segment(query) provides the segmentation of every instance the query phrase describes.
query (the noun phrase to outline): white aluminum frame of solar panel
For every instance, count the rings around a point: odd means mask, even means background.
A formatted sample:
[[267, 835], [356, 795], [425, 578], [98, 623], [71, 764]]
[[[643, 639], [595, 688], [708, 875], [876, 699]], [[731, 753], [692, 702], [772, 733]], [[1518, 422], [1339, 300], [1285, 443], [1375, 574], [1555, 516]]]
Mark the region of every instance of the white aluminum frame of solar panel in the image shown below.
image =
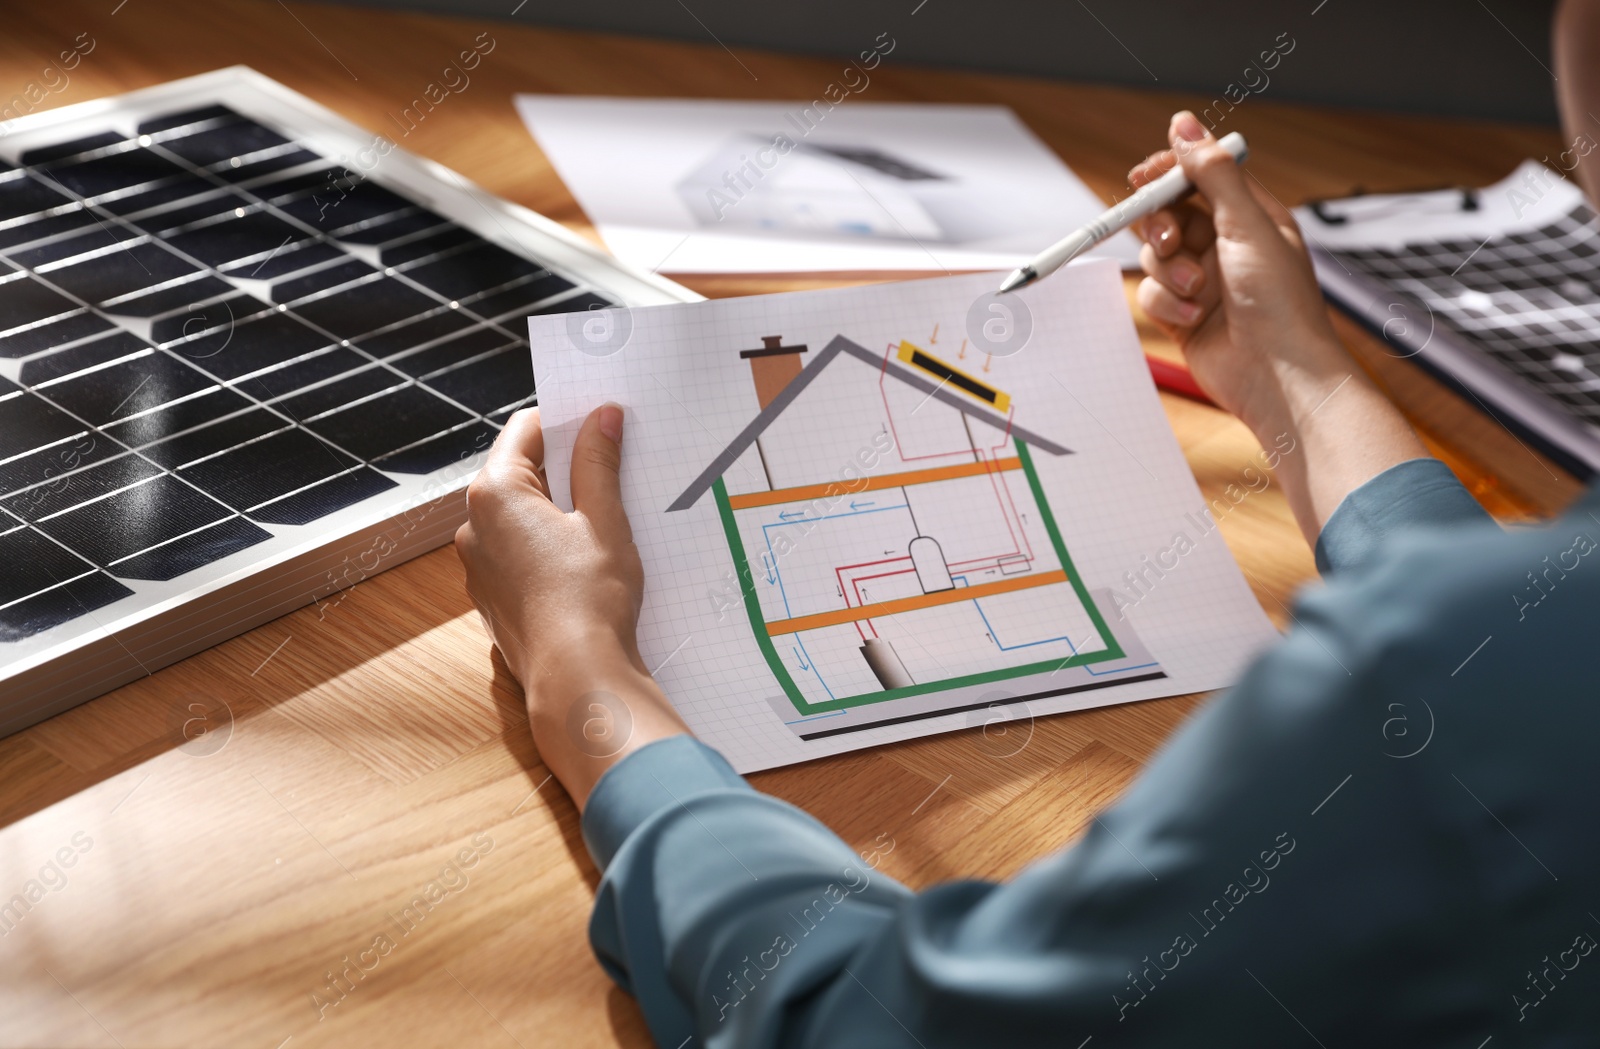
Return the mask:
[[[0, 736], [12, 732], [359, 581], [369, 575], [448, 542], [464, 516], [464, 493], [481, 455], [426, 475], [387, 475], [397, 486], [305, 525], [270, 526], [272, 538], [170, 580], [129, 583], [135, 593], [34, 636], [0, 645]], [[443, 166], [393, 147], [370, 165], [345, 159], [371, 157], [377, 136], [248, 67], [240, 66], [18, 119], [0, 139], [0, 157], [15, 165], [25, 151], [110, 129], [132, 139], [140, 123], [160, 115], [220, 104], [274, 131], [494, 244], [626, 306], [691, 301], [701, 297], [666, 279], [626, 267], [542, 215], [494, 197]]]

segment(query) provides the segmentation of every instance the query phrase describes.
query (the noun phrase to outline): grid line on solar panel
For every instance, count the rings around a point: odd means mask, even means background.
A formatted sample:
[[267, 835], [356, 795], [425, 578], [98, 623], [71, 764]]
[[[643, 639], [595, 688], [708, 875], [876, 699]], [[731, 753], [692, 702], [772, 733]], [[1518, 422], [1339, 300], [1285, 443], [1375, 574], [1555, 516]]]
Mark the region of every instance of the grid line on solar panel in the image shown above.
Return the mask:
[[168, 580], [272, 538], [270, 533], [241, 516], [232, 516], [121, 559], [116, 564], [117, 575], [135, 579]]
[[[99, 574], [99, 570], [93, 566], [89, 566], [87, 570], [69, 578], [16, 598], [12, 600], [0, 603], [0, 612], [8, 609], [17, 604], [37, 596], [45, 594], [74, 582]], [[0, 536], [9, 534], [9, 532], [0, 532]]]
[[94, 571], [96, 567], [74, 553], [53, 542], [43, 533], [33, 528], [25, 527], [7, 531], [0, 539], [0, 554], [13, 568], [0, 583], [0, 596], [9, 604], [18, 599], [24, 599], [41, 590], [60, 585]]
[[365, 471], [370, 472], [370, 467], [362, 462], [300, 486], [284, 493], [243, 508], [244, 513], [252, 515], [288, 500], [292, 500], [315, 490], [342, 480]]
[[95, 621], [94, 612], [118, 600], [133, 595], [132, 591], [102, 572], [95, 572], [57, 587], [51, 587], [6, 606], [0, 613], [0, 641], [20, 641], [83, 616]]
[[302, 525], [397, 486], [396, 482], [368, 466], [363, 467], [251, 510], [250, 517], [254, 520], [272, 524]]
[[101, 434], [85, 431], [0, 462], [0, 495], [19, 493], [41, 486], [58, 487], [69, 482], [74, 473], [127, 450], [126, 446]]
[[[193, 397], [198, 393], [193, 392], [186, 396], [189, 397]], [[280, 309], [283, 309], [282, 305], [280, 305]], [[109, 418], [107, 421], [101, 421], [104, 422], [109, 422]], [[135, 413], [138, 414], [143, 414], [141, 413]], [[399, 373], [394, 373], [398, 375]], [[403, 378], [403, 376], [399, 376]], [[59, 288], [58, 291], [59, 294]]]
[[7, 499], [7, 510], [33, 524], [39, 524], [82, 506], [87, 506], [140, 485], [163, 473], [160, 467], [132, 453], [128, 453], [65, 476], [66, 484], [58, 487], [40, 486]]
[[240, 519], [242, 515], [235, 513], [230, 513], [213, 520], [209, 520], [193, 528], [119, 557], [107, 563], [108, 569], [125, 562], [154, 552], [216, 527]]

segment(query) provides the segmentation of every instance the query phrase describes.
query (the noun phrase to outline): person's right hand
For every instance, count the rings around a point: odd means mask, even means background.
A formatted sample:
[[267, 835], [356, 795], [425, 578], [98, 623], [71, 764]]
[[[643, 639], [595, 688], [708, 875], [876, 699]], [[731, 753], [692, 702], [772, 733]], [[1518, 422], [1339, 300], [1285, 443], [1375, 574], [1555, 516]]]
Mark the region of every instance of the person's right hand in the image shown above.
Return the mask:
[[1285, 399], [1307, 387], [1319, 399], [1355, 370], [1331, 328], [1316, 279], [1294, 218], [1235, 162], [1193, 114], [1185, 110], [1173, 116], [1169, 129], [1170, 148], [1153, 155], [1129, 172], [1129, 182], [1137, 188], [1181, 164], [1198, 194], [1143, 221], [1141, 263], [1148, 275], [1138, 288], [1138, 303], [1183, 349], [1197, 381], [1219, 405], [1241, 418], [1266, 443], [1284, 426]]
[[1335, 335], [1308, 255], [1293, 217], [1235, 162], [1191, 112], [1176, 113], [1168, 129], [1171, 148], [1150, 157], [1130, 173], [1129, 182], [1138, 187], [1180, 164], [1198, 192], [1190, 199], [1143, 221], [1141, 263], [1148, 275], [1137, 289], [1140, 307], [1181, 346], [1198, 383], [1220, 406], [1238, 416], [1264, 446], [1284, 452], [1275, 471], [1305, 536], [1313, 545], [1328, 517], [1350, 491], [1385, 469], [1427, 453], [1403, 417], [1366, 378]]

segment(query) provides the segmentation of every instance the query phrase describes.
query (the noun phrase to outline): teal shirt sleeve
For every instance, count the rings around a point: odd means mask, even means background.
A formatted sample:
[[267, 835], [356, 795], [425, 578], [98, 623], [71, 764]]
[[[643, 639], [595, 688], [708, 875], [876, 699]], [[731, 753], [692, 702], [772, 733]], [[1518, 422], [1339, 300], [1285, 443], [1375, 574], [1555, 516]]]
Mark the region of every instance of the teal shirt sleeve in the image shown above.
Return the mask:
[[1442, 461], [1432, 458], [1420, 458], [1400, 463], [1377, 475], [1345, 497], [1332, 514], [1315, 545], [1316, 565], [1324, 575], [1361, 567], [1371, 561], [1391, 533], [1413, 526], [1448, 527], [1463, 524], [1486, 523], [1491, 519]]
[[[583, 817], [585, 840], [604, 871], [589, 931], [604, 968], [636, 997], [658, 1046], [851, 1047], [1365, 1044], [1376, 1030], [1392, 1045], [1565, 1044], [1560, 1033], [1600, 1030], [1600, 1000], [1550, 967], [1580, 964], [1599, 880], [1600, 846], [1581, 813], [1600, 786], [1590, 742], [1600, 728], [1586, 679], [1569, 658], [1592, 635], [1592, 610], [1600, 607], [1600, 554], [1584, 562], [1577, 531], [1600, 538], [1600, 519], [1576, 515], [1558, 530], [1505, 536], [1440, 465], [1421, 460], [1391, 469], [1340, 505], [1318, 545], [1337, 581], [1297, 602], [1295, 630], [1178, 732], [1117, 805], [1101, 814], [1079, 842], [1004, 883], [958, 881], [915, 893], [871, 868], [831, 831], [800, 810], [749, 788], [714, 751], [688, 736], [652, 743], [617, 764], [596, 786]], [[1505, 598], [1546, 550], [1567, 573], [1542, 607]], [[1537, 755], [1537, 777], [1506, 757], [1511, 747]], [[1495, 708], [1497, 697], [1516, 697], [1514, 718]]]

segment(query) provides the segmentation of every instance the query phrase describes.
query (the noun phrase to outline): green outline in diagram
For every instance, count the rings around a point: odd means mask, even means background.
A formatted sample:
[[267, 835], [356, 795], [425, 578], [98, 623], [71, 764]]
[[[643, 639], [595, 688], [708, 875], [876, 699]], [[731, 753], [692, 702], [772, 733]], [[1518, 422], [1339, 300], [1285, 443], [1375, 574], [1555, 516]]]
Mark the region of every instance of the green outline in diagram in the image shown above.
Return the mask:
[[779, 656], [766, 629], [751, 570], [723, 479], [719, 476], [711, 486], [734, 561], [745, 606], [756, 640], [773, 674], [798, 712], [802, 714], [822, 713], [973, 685], [980, 685], [1088, 664], [1124, 658], [1125, 654], [1075, 570], [1038, 477], [1027, 445], [1019, 438], [1014, 442], [1022, 468], [1061, 567], [1108, 648], [1103, 651], [966, 675], [905, 687], [814, 703], [808, 703]]

